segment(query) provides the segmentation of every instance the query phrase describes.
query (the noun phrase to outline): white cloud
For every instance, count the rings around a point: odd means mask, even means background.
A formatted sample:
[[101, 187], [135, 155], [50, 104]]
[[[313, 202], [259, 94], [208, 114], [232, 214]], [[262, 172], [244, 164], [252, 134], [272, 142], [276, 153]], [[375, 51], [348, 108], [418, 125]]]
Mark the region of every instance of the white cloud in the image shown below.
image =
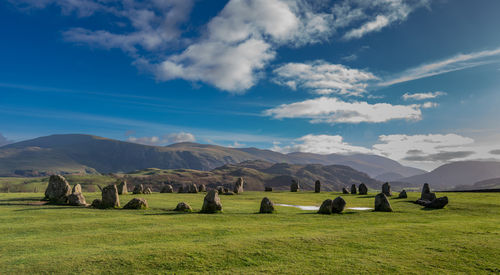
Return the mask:
[[500, 62], [500, 58], [492, 58], [500, 55], [500, 48], [495, 49], [465, 54], [460, 54], [450, 58], [443, 60], [418, 66], [407, 70], [393, 78], [379, 83], [380, 86], [387, 86], [423, 78], [429, 77], [446, 73], [465, 69], [482, 65], [494, 62]]
[[439, 106], [439, 104], [434, 102], [425, 102], [425, 103], [418, 105], [423, 109], [435, 108]]
[[419, 105], [393, 105], [386, 103], [381, 103], [371, 104], [367, 102], [346, 102], [336, 98], [324, 97], [306, 100], [305, 101], [288, 104], [284, 104], [274, 108], [266, 110], [264, 114], [278, 119], [285, 118], [305, 118], [310, 119], [311, 123], [359, 123], [363, 122], [374, 123], [379, 123], [397, 119], [416, 120], [421, 120], [421, 111]]
[[437, 92], [419, 93], [415, 93], [411, 94], [409, 93], [405, 93], [402, 97], [405, 101], [410, 100], [424, 100], [438, 98], [436, 97], [447, 95], [447, 93], [439, 91], [435, 91]]
[[193, 134], [184, 132], [181, 132], [177, 133], [173, 133], [164, 135], [160, 137], [156, 136], [144, 137], [139, 137], [137, 138], [133, 136], [128, 136], [127, 141], [135, 143], [143, 144], [148, 145], [162, 145], [174, 143], [185, 142], [192, 142], [196, 141], [196, 140]]
[[367, 86], [368, 81], [377, 79], [372, 73], [356, 69], [352, 69], [340, 64], [332, 64], [322, 61], [315, 61], [308, 63], [287, 63], [277, 68], [273, 71], [276, 76], [274, 81], [281, 85], [287, 86], [295, 90], [296, 88], [308, 89], [317, 94], [332, 94], [351, 95], [358, 96], [364, 93]]
[[336, 135], [314, 135], [310, 134], [297, 139], [290, 145], [285, 146], [281, 147], [279, 143], [275, 143], [271, 150], [272, 150], [284, 153], [297, 152], [306, 152], [320, 154], [330, 154], [334, 153], [343, 154], [348, 154], [356, 152], [359, 153], [371, 153], [371, 150], [366, 148], [357, 146], [353, 146], [343, 141], [342, 136]]

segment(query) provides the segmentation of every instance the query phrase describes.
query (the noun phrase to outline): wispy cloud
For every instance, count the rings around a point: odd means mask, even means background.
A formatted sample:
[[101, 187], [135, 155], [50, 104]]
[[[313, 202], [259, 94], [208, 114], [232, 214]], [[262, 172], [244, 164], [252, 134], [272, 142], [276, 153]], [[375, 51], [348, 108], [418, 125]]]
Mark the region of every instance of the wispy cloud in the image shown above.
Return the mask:
[[418, 93], [409, 94], [411, 93], [405, 93], [402, 97], [405, 101], [410, 100], [425, 100], [437, 98], [437, 97], [447, 95], [447, 93], [439, 91], [435, 91], [437, 92]]
[[192, 142], [196, 141], [195, 137], [193, 134], [184, 132], [181, 132], [177, 133], [173, 133], [167, 134], [160, 136], [140, 137], [128, 136], [127, 141], [135, 143], [143, 144], [148, 145], [164, 145], [173, 143], [186, 142]]
[[500, 56], [500, 48], [497, 49], [475, 52], [467, 54], [460, 54], [447, 59], [422, 65], [406, 70], [401, 74], [379, 83], [380, 86], [387, 86], [419, 79], [442, 74], [454, 71], [457, 71], [482, 65], [496, 62], [500, 62], [500, 58], [494, 58]]

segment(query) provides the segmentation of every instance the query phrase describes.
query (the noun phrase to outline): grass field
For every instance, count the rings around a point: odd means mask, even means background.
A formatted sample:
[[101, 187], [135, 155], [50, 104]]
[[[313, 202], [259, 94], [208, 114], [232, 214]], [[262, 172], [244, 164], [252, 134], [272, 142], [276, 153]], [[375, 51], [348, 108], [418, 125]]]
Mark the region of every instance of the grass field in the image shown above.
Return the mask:
[[[40, 205], [36, 202], [42, 197], [42, 193], [20, 193], [0, 194], [0, 274], [80, 273], [89, 274], [161, 274], [204, 273], [217, 274], [288, 273], [301, 274], [364, 273], [368, 274], [399, 273], [419, 274], [500, 273], [500, 193], [446, 193], [450, 200], [449, 206], [441, 210], [423, 210], [421, 206], [411, 203], [419, 193], [409, 193], [409, 199], [390, 199], [395, 212], [387, 213], [347, 210], [342, 214], [326, 216], [294, 208], [277, 206], [277, 214], [257, 214], [262, 197], [267, 196], [276, 203], [303, 205], [319, 205], [326, 198], [335, 198], [339, 193], [246, 192], [235, 196], [221, 196], [224, 212], [220, 214], [178, 214], [171, 211], [180, 201], [188, 202], [197, 212], [201, 207], [204, 194], [163, 194], [141, 195], [149, 201], [150, 210], [101, 210], [73, 207]], [[344, 195], [348, 207], [373, 207], [373, 193], [365, 196]], [[98, 197], [99, 193], [86, 193], [88, 203]], [[122, 206], [129, 201], [134, 195], [120, 196]]]

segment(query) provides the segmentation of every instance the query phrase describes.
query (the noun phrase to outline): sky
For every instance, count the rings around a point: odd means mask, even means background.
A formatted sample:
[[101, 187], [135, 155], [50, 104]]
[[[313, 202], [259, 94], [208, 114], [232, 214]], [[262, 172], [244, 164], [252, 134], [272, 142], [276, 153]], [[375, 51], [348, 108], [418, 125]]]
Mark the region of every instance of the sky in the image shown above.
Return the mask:
[[282, 152], [342, 153], [362, 153], [382, 155], [410, 166], [430, 170], [448, 162], [466, 160], [500, 160], [500, 32], [500, 1], [494, 0], [336, 0], [154, 0], [150, 1], [80, 0], [0, 0], [0, 145], [52, 134], [82, 133], [150, 145], [163, 145], [187, 141], [235, 147], [255, 147]]

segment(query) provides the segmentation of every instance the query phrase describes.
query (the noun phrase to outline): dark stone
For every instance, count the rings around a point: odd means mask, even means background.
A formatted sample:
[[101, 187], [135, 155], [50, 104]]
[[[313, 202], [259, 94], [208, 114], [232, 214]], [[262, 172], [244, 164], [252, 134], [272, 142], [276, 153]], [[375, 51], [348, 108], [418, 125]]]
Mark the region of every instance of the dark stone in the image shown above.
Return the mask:
[[380, 193], [375, 196], [375, 205], [374, 209], [375, 211], [388, 212], [392, 212], [392, 208], [387, 197], [384, 193]]
[[298, 192], [300, 188], [299, 182], [296, 180], [292, 180], [291, 186], [290, 187], [290, 191], [293, 192]]
[[319, 180], [318, 179], [315, 183], [315, 193], [320, 193], [321, 189], [321, 184]]
[[407, 198], [407, 194], [405, 190], [403, 190], [399, 193], [398, 198]]
[[71, 188], [69, 184], [63, 176], [59, 175], [52, 175], [49, 179], [49, 183], [45, 192], [45, 196], [44, 200], [48, 200], [50, 203], [59, 204], [66, 204], [68, 200], [68, 197], [71, 193]]
[[259, 213], [274, 213], [275, 211], [274, 204], [271, 200], [266, 197], [264, 197], [261, 202], [260, 209]]
[[228, 193], [229, 191], [230, 190], [226, 187], [223, 187], [224, 193]]
[[333, 201], [330, 199], [326, 199], [321, 205], [318, 211], [319, 214], [331, 214], [332, 212], [332, 205]]
[[188, 193], [198, 193], [198, 188], [196, 184], [192, 183], [188, 185]]
[[206, 186], [204, 184], [200, 184], [199, 188], [198, 189], [199, 192], [206, 192]]
[[94, 208], [102, 208], [102, 201], [100, 199], [96, 199], [92, 202], [91, 207]]
[[233, 192], [237, 194], [243, 193], [244, 191], [243, 187], [244, 183], [244, 179], [241, 177], [239, 178], [238, 178], [234, 186]]
[[120, 204], [118, 192], [116, 185], [113, 184], [103, 188], [102, 193], [101, 208], [116, 208], [120, 207]]
[[273, 190], [273, 188], [272, 187], [268, 187], [266, 186], [265, 188], [265, 192], [272, 192]]
[[216, 213], [222, 211], [222, 205], [217, 191], [215, 190], [210, 190], [207, 194], [204, 199], [204, 202], [201, 211], [203, 213]]
[[367, 195], [368, 191], [368, 190], [367, 186], [363, 183], [361, 183], [358, 188], [358, 191], [359, 195]]
[[230, 191], [223, 193], [223, 195], [235, 195], [235, 193], [231, 191]]
[[192, 209], [190, 205], [184, 202], [179, 202], [181, 203], [178, 203], [175, 209], [174, 210], [174, 211], [185, 212], [192, 212]]
[[163, 186], [161, 190], [161, 193], [173, 193], [173, 186], [169, 184], [167, 184]]
[[123, 182], [122, 180], [118, 186], [118, 191], [119, 195], [124, 195], [128, 193], [128, 190], [127, 183], [124, 179]]
[[424, 206], [427, 208], [437, 209], [441, 209], [445, 207], [448, 203], [448, 199], [446, 196], [444, 197], [437, 198], [432, 201], [426, 205]]
[[332, 213], [341, 213], [344, 209], [346, 205], [346, 204], [345, 200], [341, 197], [340, 196], [336, 198], [335, 198], [332, 203]]
[[430, 187], [428, 183], [425, 183], [423, 186], [421, 194], [421, 196], [420, 200], [423, 200], [431, 202], [432, 201], [435, 199], [436, 199], [436, 194], [430, 191]]
[[392, 196], [391, 187], [389, 183], [387, 182], [382, 185], [382, 193], [387, 196]]
[[143, 194], [144, 192], [144, 188], [142, 184], [138, 184], [140, 185], [137, 185], [134, 187], [133, 194]]
[[224, 193], [224, 189], [223, 186], [217, 186], [216, 191], [217, 189], [218, 194], [223, 194]]
[[349, 192], [344, 186], [342, 189], [342, 193], [345, 194], [349, 194]]
[[128, 202], [123, 208], [124, 209], [146, 209], [148, 208], [148, 204], [146, 200], [142, 198], [134, 198]]
[[357, 194], [357, 189], [355, 184], [352, 184], [351, 189], [351, 194]]

